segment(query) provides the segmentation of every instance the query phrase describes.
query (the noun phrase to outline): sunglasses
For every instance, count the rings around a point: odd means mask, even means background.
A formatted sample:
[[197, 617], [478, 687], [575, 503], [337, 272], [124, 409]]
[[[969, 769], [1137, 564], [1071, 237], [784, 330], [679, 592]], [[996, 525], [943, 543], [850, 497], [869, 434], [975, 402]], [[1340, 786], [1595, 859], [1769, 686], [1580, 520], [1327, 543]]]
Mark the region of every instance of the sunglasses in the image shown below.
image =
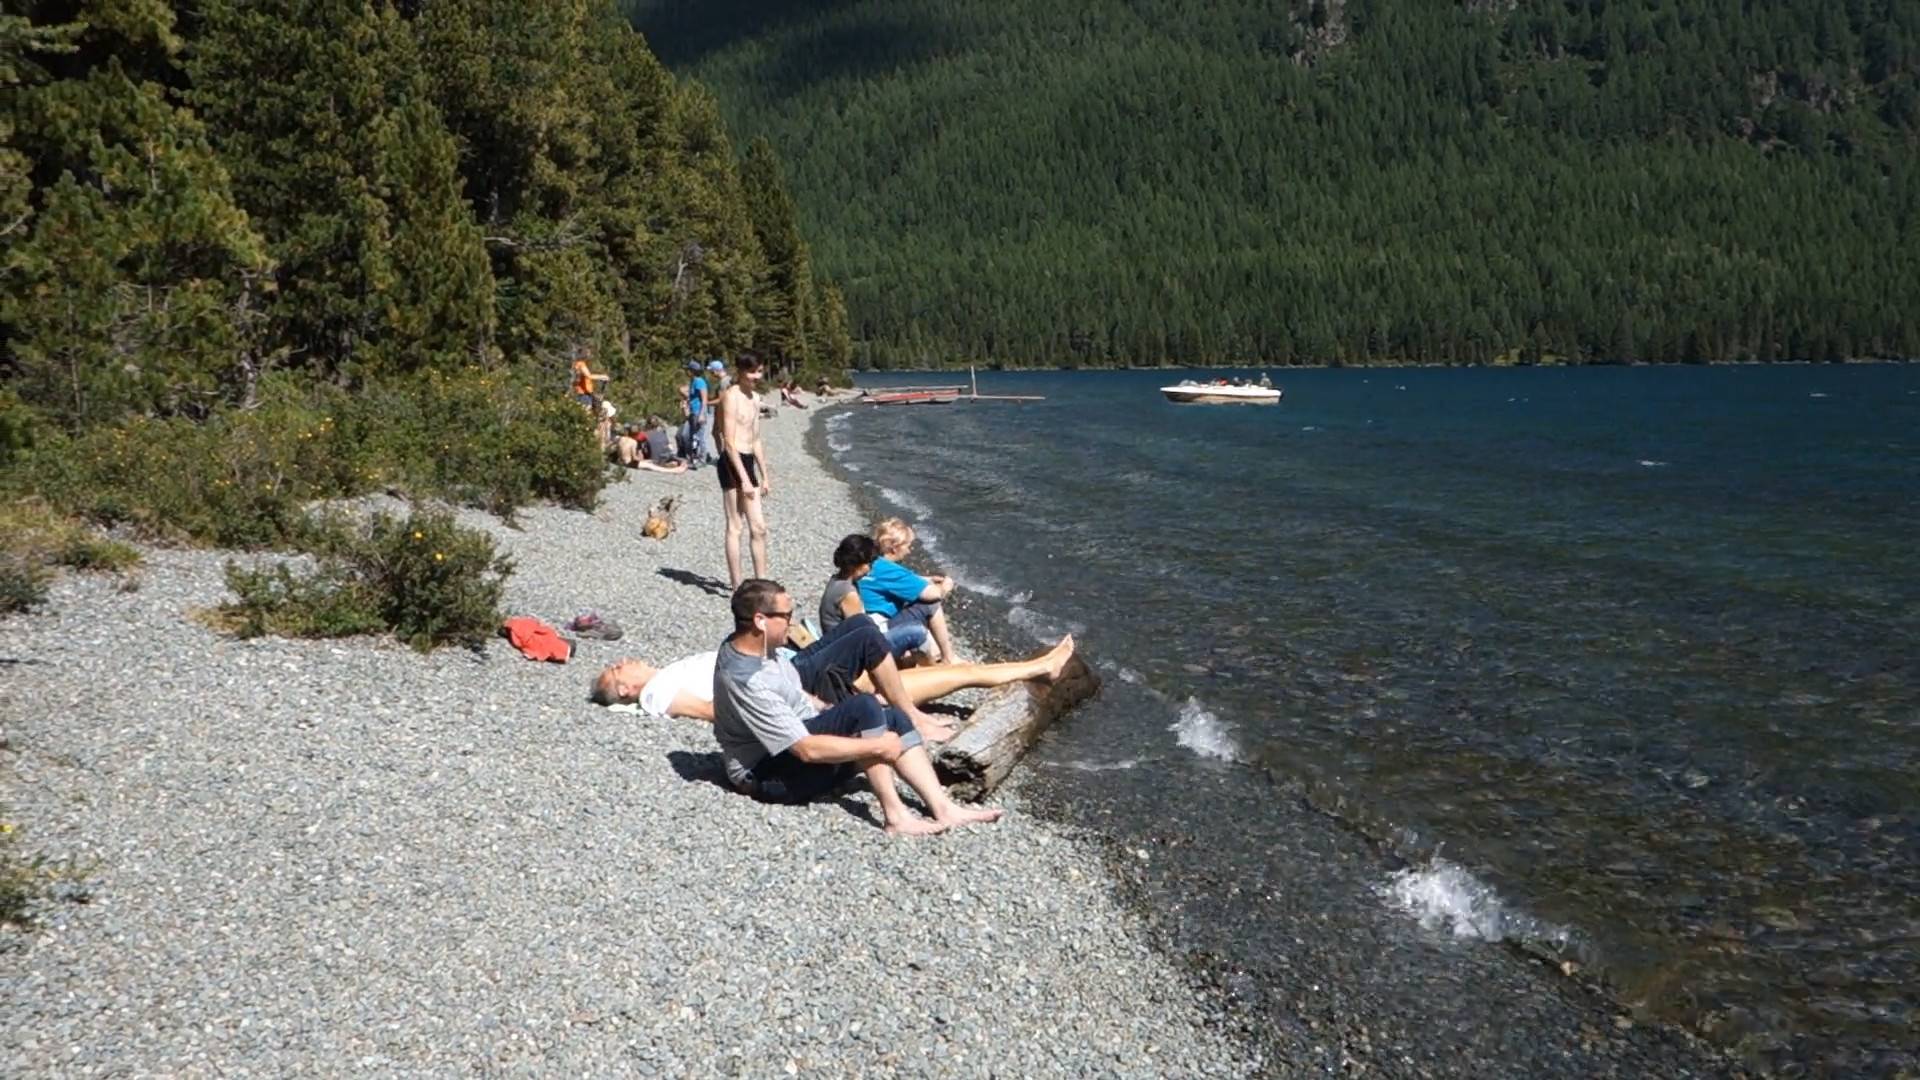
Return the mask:
[[761, 613], [765, 618], [778, 618], [791, 620], [793, 613], [793, 609], [789, 609], [785, 611], [777, 611]]

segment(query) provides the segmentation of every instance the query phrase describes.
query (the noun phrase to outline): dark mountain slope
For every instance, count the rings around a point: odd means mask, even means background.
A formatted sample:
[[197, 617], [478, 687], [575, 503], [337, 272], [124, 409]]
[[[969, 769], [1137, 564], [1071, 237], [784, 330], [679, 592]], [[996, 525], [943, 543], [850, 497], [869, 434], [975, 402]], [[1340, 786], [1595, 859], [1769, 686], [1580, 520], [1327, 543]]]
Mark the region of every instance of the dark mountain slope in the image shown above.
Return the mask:
[[865, 358], [882, 365], [945, 359], [1077, 364], [1257, 358], [1270, 361], [1713, 360], [1920, 354], [1920, 181], [1913, 166], [1920, 115], [1920, 0], [1427, 0], [1315, 0], [1311, 3], [922, 0], [688, 5], [632, 0], [629, 10], [663, 59], [713, 85], [735, 130], [766, 135], [790, 165], [790, 180], [822, 270], [844, 281]]

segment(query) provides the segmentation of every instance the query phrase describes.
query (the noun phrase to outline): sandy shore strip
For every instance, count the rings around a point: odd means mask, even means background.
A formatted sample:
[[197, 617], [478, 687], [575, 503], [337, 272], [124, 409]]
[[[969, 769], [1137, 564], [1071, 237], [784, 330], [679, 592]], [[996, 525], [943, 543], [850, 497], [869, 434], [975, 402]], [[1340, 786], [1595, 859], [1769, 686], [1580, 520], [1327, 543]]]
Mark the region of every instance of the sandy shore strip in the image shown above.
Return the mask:
[[[221, 553], [150, 550], [141, 589], [123, 593], [111, 578], [66, 576], [41, 612], [8, 620], [0, 660], [0, 789], [28, 849], [89, 866], [84, 901], [50, 903], [39, 931], [0, 938], [0, 1067], [5, 1075], [459, 1073], [481, 1070], [657, 1075], [1243, 1075], [1262, 1066], [1208, 1021], [1210, 1009], [1114, 898], [1096, 852], [1014, 809], [1007, 822], [924, 841], [889, 841], [869, 796], [799, 808], [765, 807], [718, 786], [714, 745], [705, 725], [610, 713], [585, 702], [588, 679], [603, 661], [629, 654], [662, 661], [715, 646], [728, 629], [716, 478], [709, 469], [683, 476], [636, 474], [610, 487], [594, 515], [534, 507], [513, 527], [467, 512], [516, 556], [508, 609], [557, 623], [590, 606], [625, 624], [625, 641], [591, 643], [567, 666], [526, 662], [498, 639], [478, 654], [448, 649], [424, 659], [389, 641], [228, 641], [187, 616], [224, 598]], [[806, 611], [815, 606], [834, 542], [863, 525], [846, 489], [801, 448], [810, 413], [787, 410], [764, 425], [773, 468], [773, 566]], [[682, 494], [678, 531], [663, 543], [638, 537], [647, 505], [664, 493]]]

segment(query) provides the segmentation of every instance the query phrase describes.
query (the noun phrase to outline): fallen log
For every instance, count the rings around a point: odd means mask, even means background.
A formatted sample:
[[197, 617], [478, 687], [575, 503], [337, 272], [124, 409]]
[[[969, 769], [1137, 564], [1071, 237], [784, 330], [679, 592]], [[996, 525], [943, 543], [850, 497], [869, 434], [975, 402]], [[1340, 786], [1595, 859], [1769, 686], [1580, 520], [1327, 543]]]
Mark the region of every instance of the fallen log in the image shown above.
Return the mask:
[[936, 769], [951, 795], [962, 800], [979, 800], [1000, 784], [1049, 725], [1075, 705], [1093, 695], [1099, 689], [1099, 678], [1078, 655], [1072, 657], [1059, 678], [1051, 682], [1036, 679], [1011, 684], [995, 689], [949, 742], [938, 748], [933, 757]]

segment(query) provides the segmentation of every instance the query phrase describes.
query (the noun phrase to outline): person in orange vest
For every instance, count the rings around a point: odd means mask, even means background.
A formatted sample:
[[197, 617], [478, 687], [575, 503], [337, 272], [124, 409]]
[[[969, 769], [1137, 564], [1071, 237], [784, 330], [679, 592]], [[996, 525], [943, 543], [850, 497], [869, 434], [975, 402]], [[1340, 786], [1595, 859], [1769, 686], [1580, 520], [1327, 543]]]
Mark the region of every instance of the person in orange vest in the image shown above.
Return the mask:
[[571, 366], [571, 389], [578, 402], [591, 410], [594, 406], [598, 384], [604, 384], [610, 380], [610, 376], [603, 373], [594, 373], [590, 368], [587, 350], [583, 347], [577, 354]]

